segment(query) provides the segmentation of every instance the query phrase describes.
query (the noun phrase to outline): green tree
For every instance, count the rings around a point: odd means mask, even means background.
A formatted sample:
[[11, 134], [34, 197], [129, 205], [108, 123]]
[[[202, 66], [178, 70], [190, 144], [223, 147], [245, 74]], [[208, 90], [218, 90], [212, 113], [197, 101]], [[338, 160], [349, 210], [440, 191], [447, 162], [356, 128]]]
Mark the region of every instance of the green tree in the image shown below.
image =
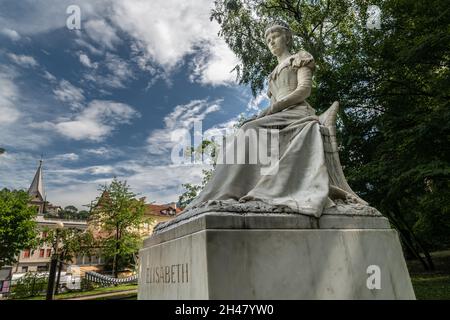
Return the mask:
[[[324, 110], [335, 100], [339, 100], [342, 107], [339, 115], [338, 128], [341, 161], [348, 179], [354, 190], [385, 214], [398, 230], [407, 253], [420, 259], [426, 268], [434, 268], [428, 250], [450, 246], [450, 200], [449, 193], [450, 157], [448, 145], [450, 134], [450, 73], [449, 69], [450, 13], [447, 1], [441, 0], [423, 1], [407, 0], [365, 1], [361, 0], [321, 1], [314, 5], [310, 1], [276, 0], [217, 0], [211, 17], [221, 25], [220, 34], [241, 61], [236, 67], [239, 83], [250, 86], [255, 94], [264, 89], [266, 77], [277, 64], [265, 46], [263, 34], [269, 21], [281, 19], [289, 23], [294, 34], [293, 52], [302, 48], [312, 53], [317, 63], [312, 94], [308, 100], [319, 112]], [[381, 30], [368, 29], [366, 25], [368, 4], [381, 7]]]
[[180, 196], [178, 201], [179, 205], [181, 208], [185, 208], [191, 201], [195, 199], [204, 186], [202, 185], [196, 185], [188, 183], [184, 184], [182, 184], [182, 186], [185, 190]]
[[120, 269], [129, 266], [133, 260], [133, 254], [137, 253], [142, 244], [142, 237], [139, 230], [142, 225], [146, 220], [144, 216], [145, 206], [144, 199], [136, 200], [136, 194], [130, 191], [130, 186], [124, 181], [119, 181], [115, 177], [111, 183], [100, 188], [101, 195], [96, 198], [95, 205], [91, 211], [91, 219], [105, 235], [100, 239], [103, 254], [108, 261], [112, 260], [112, 272], [116, 278], [119, 270]]
[[88, 220], [90, 215], [89, 211], [85, 210], [80, 210], [78, 213], [78, 219], [83, 220]]
[[64, 207], [64, 208], [60, 213], [60, 217], [66, 219], [78, 219], [78, 209], [74, 206], [72, 205], [71, 205]]
[[17, 280], [15, 284], [11, 289], [11, 294], [12, 292], [11, 299], [23, 299], [39, 295], [45, 293], [48, 285], [48, 277], [44, 275], [37, 273], [27, 272], [26, 274]]
[[47, 244], [53, 247], [54, 252], [57, 252], [59, 260], [59, 265], [56, 283], [56, 294], [58, 291], [61, 271], [64, 263], [73, 263], [75, 258], [78, 256], [91, 256], [96, 253], [97, 245], [92, 234], [89, 230], [82, 230], [75, 228], [65, 228], [61, 230], [52, 229], [47, 227], [43, 229], [43, 230], [47, 237], [40, 239], [41, 244]]
[[60, 211], [58, 216], [63, 219], [82, 220], [87, 220], [89, 217], [89, 212], [85, 210], [78, 211], [78, 210], [75, 206], [71, 205], [69, 205], [64, 208], [64, 209]]
[[25, 191], [20, 191], [4, 189], [0, 191], [0, 267], [6, 265], [10, 265], [17, 262], [17, 257], [22, 249], [35, 247], [37, 234], [36, 223], [34, 219], [36, 216], [36, 210], [28, 206], [29, 196]]
[[[446, 2], [437, 0], [424, 3], [419, 1], [400, 0], [384, 2], [382, 9], [385, 15], [391, 18], [386, 20], [385, 27], [389, 31], [384, 34], [383, 38], [372, 46], [370, 64], [373, 76], [369, 99], [380, 108], [380, 112], [373, 119], [371, 128], [367, 127], [370, 132], [365, 141], [358, 142], [364, 152], [360, 153], [362, 161], [350, 167], [350, 176], [369, 200], [380, 208], [401, 233], [403, 242], [410, 253], [421, 259], [427, 269], [434, 269], [433, 262], [427, 250], [447, 248], [450, 246], [450, 199], [449, 195], [450, 161], [450, 152], [448, 146], [450, 134], [450, 49], [447, 44], [450, 40], [450, 11]], [[424, 253], [425, 261], [418, 253]]]
[[[190, 202], [196, 198], [199, 193], [205, 186], [211, 177], [216, 163], [218, 152], [218, 146], [215, 142], [208, 140], [203, 140], [196, 150], [192, 149], [191, 151], [196, 153], [198, 155], [202, 155], [207, 154], [208, 158], [212, 160], [213, 169], [203, 169], [202, 172], [203, 175], [201, 184], [199, 185], [189, 184], [191, 183], [182, 184], [182, 186], [185, 190], [179, 197], [178, 203], [181, 208], [185, 208]], [[242, 123], [244, 121], [242, 117], [241, 119]]]

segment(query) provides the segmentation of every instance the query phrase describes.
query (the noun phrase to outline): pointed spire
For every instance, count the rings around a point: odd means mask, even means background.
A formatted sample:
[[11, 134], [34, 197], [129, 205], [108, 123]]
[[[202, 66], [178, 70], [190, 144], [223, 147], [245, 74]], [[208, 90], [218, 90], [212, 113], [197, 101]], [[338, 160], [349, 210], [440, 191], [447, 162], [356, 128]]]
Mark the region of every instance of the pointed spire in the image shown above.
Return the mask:
[[45, 192], [44, 188], [43, 179], [42, 166], [43, 160], [41, 159], [37, 170], [28, 192], [29, 195], [33, 198], [38, 197], [40, 201], [45, 201]]

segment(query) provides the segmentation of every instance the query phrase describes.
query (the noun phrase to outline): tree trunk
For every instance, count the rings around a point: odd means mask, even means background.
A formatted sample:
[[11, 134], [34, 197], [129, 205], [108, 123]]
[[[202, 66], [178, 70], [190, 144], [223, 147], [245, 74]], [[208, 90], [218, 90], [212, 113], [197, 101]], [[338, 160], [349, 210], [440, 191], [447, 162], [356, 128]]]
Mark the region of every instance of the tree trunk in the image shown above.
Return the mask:
[[119, 247], [119, 226], [120, 225], [116, 224], [116, 236], [115, 251], [113, 261], [113, 268], [112, 272], [114, 277], [117, 278], [118, 276], [117, 263], [117, 259]]
[[55, 290], [55, 294], [56, 296], [59, 292], [59, 288], [61, 272], [63, 265], [63, 255], [61, 255], [60, 258], [59, 264], [57, 277]]
[[400, 222], [390, 213], [388, 212], [387, 214], [389, 219], [399, 233], [403, 243], [409, 251], [413, 254], [415, 258], [419, 260], [423, 266], [426, 271], [430, 270], [430, 267], [427, 262], [420, 255], [420, 253], [414, 245], [413, 241], [412, 241], [410, 232], [404, 228]]
[[36, 275], [37, 277], [36, 273], [33, 277], [33, 279], [31, 291], [31, 296], [35, 296], [36, 295], [35, 290]]
[[423, 252], [427, 261], [429, 269], [425, 269], [428, 271], [429, 270], [434, 271], [435, 267], [430, 254], [429, 252], [422, 243], [419, 239], [414, 233], [413, 231], [408, 224], [403, 218], [400, 213], [399, 204], [397, 203], [395, 207], [398, 214], [398, 217], [406, 228], [413, 239], [412, 240], [416, 242], [419, 247]]

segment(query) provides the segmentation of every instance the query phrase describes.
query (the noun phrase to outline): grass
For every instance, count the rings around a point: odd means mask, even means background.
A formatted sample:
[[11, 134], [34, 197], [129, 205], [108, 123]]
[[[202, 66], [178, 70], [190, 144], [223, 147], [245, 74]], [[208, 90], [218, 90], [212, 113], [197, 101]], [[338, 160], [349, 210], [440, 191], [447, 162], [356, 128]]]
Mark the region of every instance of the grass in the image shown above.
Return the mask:
[[411, 275], [411, 278], [414, 289], [416, 295], [416, 299], [421, 300], [450, 300], [450, 275], [434, 274], [429, 274], [425, 275]]
[[115, 297], [105, 297], [95, 298], [91, 300], [137, 300], [137, 293], [131, 293], [133, 294], [127, 293], [129, 294], [117, 295], [113, 296]]
[[408, 269], [410, 273], [412, 283], [416, 296], [417, 300], [450, 300], [450, 250], [445, 251], [435, 252], [431, 254], [435, 265], [435, 271], [431, 272], [425, 271], [419, 261], [415, 260], [407, 261]]
[[[70, 292], [56, 295], [54, 300], [59, 300], [80, 297], [82, 297], [107, 293], [114, 293], [114, 292], [130, 290], [137, 289], [137, 284], [126, 284], [122, 285], [107, 287], [100, 287], [90, 291], [80, 292]], [[38, 297], [33, 297], [26, 300], [44, 300], [46, 296], [36, 296]]]

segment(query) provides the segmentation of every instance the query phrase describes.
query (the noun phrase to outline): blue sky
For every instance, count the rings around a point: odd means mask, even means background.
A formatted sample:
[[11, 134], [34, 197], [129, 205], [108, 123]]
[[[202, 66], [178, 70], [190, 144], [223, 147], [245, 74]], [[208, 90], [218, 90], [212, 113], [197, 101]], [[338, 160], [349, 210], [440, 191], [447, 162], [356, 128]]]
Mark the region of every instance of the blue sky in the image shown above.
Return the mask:
[[[74, 204], [80, 208], [97, 197], [99, 185], [109, 181], [115, 176], [128, 181], [135, 192], [157, 203], [176, 201], [182, 190], [181, 183], [200, 183], [202, 165], [182, 166], [174, 165], [171, 160], [171, 151], [176, 141], [172, 140], [183, 129], [191, 130], [194, 121], [202, 120], [203, 131], [210, 132], [231, 127], [241, 113], [249, 115], [266, 106], [268, 102], [263, 96], [253, 98], [248, 88], [236, 84], [231, 70], [238, 61], [234, 55], [217, 35], [218, 25], [208, 19], [213, 0], [126, 0], [77, 1], [73, 0], [19, 1], [0, 1], [0, 146], [8, 151], [0, 157], [0, 187], [28, 189], [42, 153], [44, 157], [44, 173], [48, 201], [63, 206]], [[78, 5], [81, 10], [81, 30], [69, 30], [66, 25], [68, 5]]]

